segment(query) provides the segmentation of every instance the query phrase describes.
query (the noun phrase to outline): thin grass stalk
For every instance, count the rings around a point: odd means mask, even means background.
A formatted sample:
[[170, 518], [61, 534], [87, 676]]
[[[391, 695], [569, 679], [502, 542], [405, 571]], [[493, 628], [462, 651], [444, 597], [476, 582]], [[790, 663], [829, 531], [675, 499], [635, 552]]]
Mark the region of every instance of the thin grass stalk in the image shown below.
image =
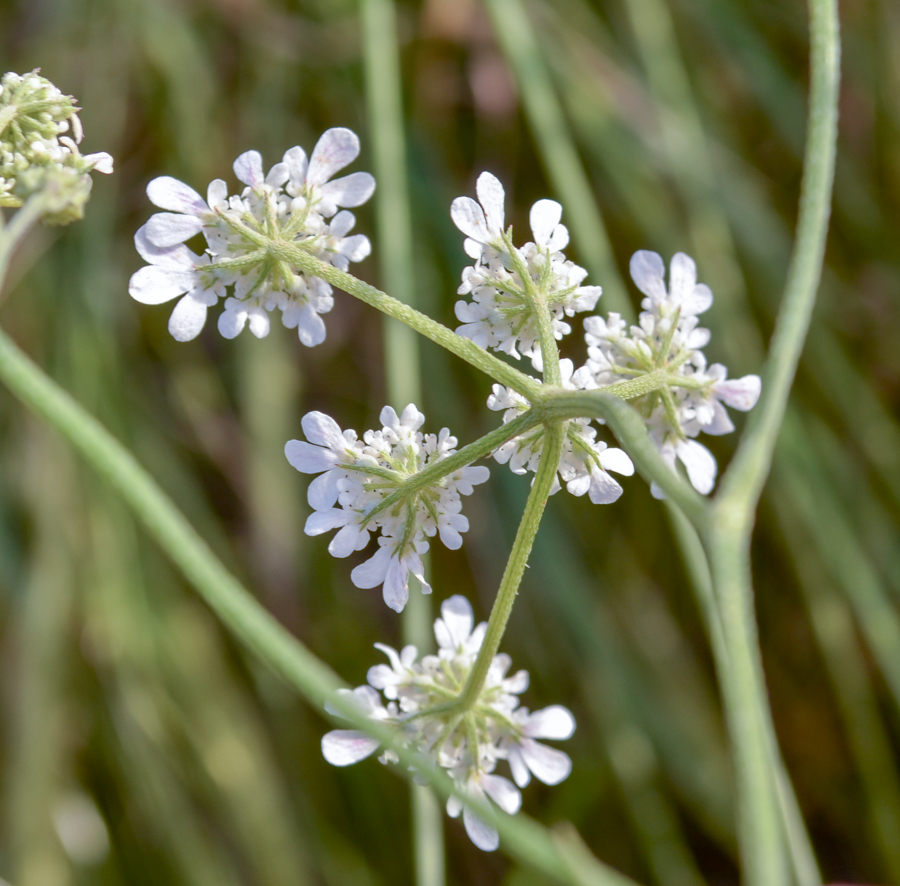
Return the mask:
[[565, 221], [571, 230], [574, 241], [595, 283], [604, 286], [604, 306], [629, 318], [633, 313], [624, 283], [618, 270], [603, 218], [593, 194], [593, 188], [577, 149], [526, 12], [519, 0], [485, 0], [496, 37], [511, 67], [540, 155], [552, 184], [565, 208]]
[[[378, 185], [375, 200], [381, 272], [385, 287], [403, 303], [417, 305], [410, 205], [406, 173], [407, 163], [396, 11], [393, 0], [361, 0], [361, 13], [365, 52], [366, 92], [369, 127], [372, 139], [375, 175]], [[445, 858], [442, 809], [430, 788], [412, 784], [411, 791], [415, 876], [418, 886], [442, 886], [445, 882]], [[399, 410], [409, 403], [423, 404], [418, 336], [412, 329], [386, 316], [383, 321], [384, 359], [388, 400]], [[432, 651], [432, 608], [430, 598], [418, 592], [418, 581], [410, 576], [410, 596], [403, 613], [403, 643], [415, 645], [422, 654]]]

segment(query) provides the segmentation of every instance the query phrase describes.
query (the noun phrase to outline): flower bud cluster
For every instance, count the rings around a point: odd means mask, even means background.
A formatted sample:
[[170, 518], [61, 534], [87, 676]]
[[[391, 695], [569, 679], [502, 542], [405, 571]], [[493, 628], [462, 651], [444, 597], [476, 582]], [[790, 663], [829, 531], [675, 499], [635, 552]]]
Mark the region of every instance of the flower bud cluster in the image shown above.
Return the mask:
[[[586, 417], [567, 421], [557, 475], [549, 494], [555, 494], [563, 483], [572, 495], [581, 496], [587, 493], [594, 504], [612, 503], [621, 496], [623, 489], [609, 474], [610, 470], [626, 476], [634, 475], [634, 466], [628, 455], [621, 449], [608, 447], [605, 442], [596, 440], [596, 431]], [[546, 433], [544, 426], [538, 426], [506, 442], [493, 455], [500, 464], [508, 463], [513, 473], [537, 472], [545, 443]], [[531, 404], [521, 395], [511, 389], [495, 384], [487, 402], [488, 408], [495, 411], [504, 410], [503, 422], [508, 423], [529, 409]], [[572, 390], [589, 390], [596, 387], [587, 366], [574, 371], [572, 360], [562, 359], [560, 365], [563, 387]]]
[[471, 495], [474, 486], [487, 481], [490, 471], [484, 466], [462, 466], [440, 477], [435, 482], [402, 493], [403, 486], [423, 470], [455, 453], [457, 441], [445, 427], [438, 435], [420, 433], [425, 416], [410, 403], [399, 417], [392, 407], [385, 407], [380, 414], [383, 429], [366, 431], [361, 441], [352, 430], [344, 431], [329, 416], [313, 411], [301, 420], [308, 441], [289, 440], [284, 451], [290, 463], [300, 472], [320, 475], [310, 485], [307, 498], [314, 511], [308, 519], [304, 530], [311, 537], [338, 528], [327, 550], [335, 557], [345, 557], [366, 547], [372, 531], [379, 531], [379, 549], [371, 558], [352, 570], [351, 579], [358, 588], [371, 588], [382, 585], [386, 605], [399, 612], [407, 603], [410, 572], [420, 581], [424, 593], [430, 593], [421, 557], [429, 548], [428, 538], [438, 535], [445, 546], [454, 551], [462, 546], [461, 533], [468, 530], [468, 520], [462, 513], [461, 495]]
[[572, 330], [563, 318], [594, 308], [602, 291], [599, 286], [581, 286], [587, 271], [565, 258], [561, 251], [569, 242], [568, 230], [560, 223], [562, 207], [553, 200], [539, 200], [532, 207], [529, 220], [534, 240], [517, 249], [512, 244], [512, 230], [504, 231], [504, 190], [500, 182], [487, 171], [478, 177], [476, 187], [479, 203], [466, 196], [453, 201], [450, 214], [455, 224], [467, 237], [463, 248], [476, 264], [464, 269], [458, 294], [471, 296], [473, 301], [458, 301], [455, 308], [457, 318], [464, 323], [455, 331], [485, 348], [492, 348], [518, 359], [522, 355], [530, 358], [535, 369], [543, 370], [535, 307], [539, 302], [549, 311], [553, 335], [558, 341]]
[[[665, 266], [659, 254], [641, 250], [633, 255], [630, 266], [632, 279], [645, 296], [638, 324], [628, 328], [620, 316], [612, 312], [606, 320], [598, 316], [587, 317], [584, 323], [588, 348], [588, 366], [596, 386], [603, 386], [662, 370], [673, 379], [668, 386], [630, 402], [644, 415], [650, 435], [667, 464], [676, 471], [676, 459], [682, 463], [694, 488], [703, 495], [712, 491], [717, 470], [715, 459], [707, 448], [694, 439], [701, 431], [716, 436], [735, 430], [723, 404], [742, 411], [752, 409], [759, 397], [762, 383], [756, 374], [729, 381], [726, 368], [720, 364], [708, 365], [701, 349], [710, 341], [710, 331], [698, 326], [699, 316], [711, 306], [714, 297], [708, 286], [698, 283], [695, 261], [681, 252], [671, 260], [668, 289], [665, 282]], [[654, 496], [663, 497], [662, 490], [653, 483]]]
[[[322, 134], [309, 160], [301, 147], [293, 147], [264, 175], [260, 153], [251, 150], [236, 158], [233, 173], [245, 186], [240, 194], [229, 196], [227, 183], [217, 179], [209, 185], [206, 201], [190, 187], [170, 177], [155, 178], [147, 187], [149, 200], [167, 212], [157, 213], [135, 234], [135, 246], [148, 265], [132, 275], [128, 292], [144, 304], [159, 304], [181, 296], [169, 320], [169, 331], [179, 342], [194, 339], [204, 327], [208, 308], [224, 297], [224, 311], [218, 318], [218, 331], [227, 338], [235, 338], [247, 324], [257, 338], [265, 337], [270, 330], [269, 312], [280, 309], [284, 326], [297, 329], [300, 342], [309, 347], [322, 343], [327, 332], [321, 316], [333, 308], [332, 287], [322, 279], [302, 272], [276, 248], [280, 244], [298, 247], [342, 270], [369, 255], [371, 248], [367, 236], [350, 234], [356, 218], [344, 208], [363, 205], [374, 192], [375, 179], [363, 171], [332, 180], [332, 176], [359, 156], [359, 138], [349, 129], [333, 128]], [[203, 255], [194, 254], [184, 242], [201, 233], [207, 246]]]
[[[466, 799], [490, 799], [505, 812], [515, 814], [521, 806], [520, 789], [529, 784], [532, 775], [547, 785], [556, 785], [571, 772], [571, 761], [565, 753], [539, 743], [536, 739], [564, 740], [571, 736], [576, 725], [570, 712], [560, 705], [533, 712], [519, 705], [518, 695], [528, 688], [528, 674], [524, 670], [507, 677], [512, 659], [502, 652], [494, 657], [478, 699], [466, 711], [454, 706], [463, 690], [485, 635], [486, 622], [474, 627], [472, 608], [464, 597], [455, 595], [444, 602], [434, 628], [439, 652], [419, 659], [416, 647], [407, 645], [399, 654], [392, 648], [376, 643], [390, 663], [373, 666], [367, 674], [368, 684], [343, 693], [371, 719], [395, 728], [398, 744], [426, 755], [437, 765], [447, 770], [459, 790], [447, 803], [448, 814], [456, 818], [462, 811], [465, 828], [474, 844], [487, 852], [498, 848], [498, 833], [465, 804]], [[322, 737], [322, 751], [327, 761], [337, 766], [351, 765], [374, 754], [381, 746], [379, 741], [358, 730], [335, 730]], [[495, 771], [499, 760], [508, 763], [515, 784]], [[397, 762], [397, 755], [388, 749], [379, 757], [383, 763]], [[330, 705], [330, 713], [340, 714]]]
[[33, 195], [40, 194], [44, 208], [41, 218], [44, 223], [62, 225], [81, 219], [93, 184], [89, 174], [93, 170], [108, 174], [113, 171], [113, 159], [105, 152], [82, 155], [78, 147], [83, 134], [75, 99], [64, 94], [50, 81], [34, 71], [23, 75], [8, 72], [0, 80], [0, 206], [20, 207]]

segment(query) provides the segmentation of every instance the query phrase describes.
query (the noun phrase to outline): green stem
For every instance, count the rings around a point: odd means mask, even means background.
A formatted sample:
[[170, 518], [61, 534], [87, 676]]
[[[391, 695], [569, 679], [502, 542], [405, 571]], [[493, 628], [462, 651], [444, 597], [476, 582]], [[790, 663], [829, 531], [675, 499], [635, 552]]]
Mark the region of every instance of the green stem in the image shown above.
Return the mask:
[[538, 468], [491, 613], [486, 634], [458, 703], [461, 710], [468, 710], [476, 703], [506, 628], [535, 537], [557, 473], [565, 432], [564, 423], [556, 423], [547, 427]]
[[405, 324], [501, 383], [532, 400], [540, 396], [540, 382], [513, 367], [424, 314], [351, 275], [317, 258], [293, 243], [281, 241], [269, 241], [268, 248], [271, 255], [291, 263], [303, 271], [316, 276]]
[[[20, 351], [4, 332], [0, 331], [0, 379], [28, 406], [54, 426], [100, 475], [107, 479], [235, 637], [320, 710], [329, 699], [352, 724], [391, 746], [393, 732], [366, 717], [356, 706], [333, 693], [346, 684], [264, 610], [247, 590], [228, 572], [189, 523], [135, 459], [106, 429]], [[591, 879], [575, 874], [576, 859], [568, 859], [568, 848], [557, 844], [547, 830], [520, 813], [516, 818], [502, 814], [486, 804], [474, 803], [480, 817], [497, 828], [508, 854], [561, 882], [577, 886], [595, 882], [598, 886], [633, 886], [633, 882], [591, 858], [590, 862]], [[432, 787], [447, 798], [455, 787], [447, 774], [437, 770], [425, 757], [400, 747], [393, 747], [402, 763], [398, 771], [408, 777], [410, 766], [429, 777]]]
[[28, 199], [23, 206], [16, 211], [8, 225], [3, 230], [3, 235], [0, 239], [0, 288], [5, 280], [9, 265], [10, 258], [20, 242], [32, 227], [39, 221], [45, 210], [45, 201], [41, 193], [37, 193]]

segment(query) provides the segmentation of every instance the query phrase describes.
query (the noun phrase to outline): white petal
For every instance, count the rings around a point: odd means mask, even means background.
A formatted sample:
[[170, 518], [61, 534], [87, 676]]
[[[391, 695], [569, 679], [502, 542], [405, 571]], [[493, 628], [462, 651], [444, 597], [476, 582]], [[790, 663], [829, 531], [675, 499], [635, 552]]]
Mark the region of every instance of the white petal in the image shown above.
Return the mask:
[[720, 402], [714, 399], [713, 402], [713, 418], [711, 422], [703, 426], [703, 432], [712, 435], [721, 435], [733, 432], [735, 427], [727, 412]]
[[535, 243], [543, 247], [547, 247], [553, 234], [561, 219], [562, 207], [558, 202], [547, 199], [543, 199], [536, 202], [532, 207], [530, 213], [530, 223]]
[[634, 282], [643, 293], [658, 301], [664, 299], [666, 295], [664, 281], [665, 267], [662, 259], [657, 253], [645, 250], [641, 250], [634, 253], [630, 262], [630, 273]]
[[147, 239], [154, 245], [161, 247], [174, 246], [181, 243], [199, 233], [203, 228], [203, 224], [197, 217], [171, 213], [157, 213], [150, 218], [145, 226]]
[[[474, 622], [472, 607], [467, 599], [461, 595], [453, 595], [442, 603], [441, 610], [443, 622], [449, 634], [449, 647], [456, 648], [464, 644], [471, 634]], [[437, 621], [434, 629], [437, 635]]]
[[509, 748], [508, 755], [508, 761], [514, 779], [517, 785], [521, 788], [527, 787], [531, 779], [531, 774], [518, 747]]
[[313, 480], [309, 485], [307, 495], [309, 505], [316, 510], [320, 511], [332, 508], [337, 501], [339, 494], [338, 482], [339, 478], [339, 472], [328, 470]]
[[446, 524], [439, 524], [438, 530], [442, 543], [450, 550], [457, 550], [461, 548], [463, 541], [462, 537], [457, 529], [450, 525]]
[[270, 186], [277, 188], [286, 183], [289, 178], [289, 167], [283, 162], [274, 165], [265, 178], [265, 183]]
[[263, 184], [264, 179], [263, 174], [262, 159], [259, 152], [251, 150], [241, 154], [235, 161], [233, 165], [233, 169], [236, 176], [241, 182], [251, 187], [256, 188]]
[[501, 776], [488, 774], [481, 777], [481, 783], [485, 791], [503, 811], [511, 815], [516, 814], [521, 807], [522, 798], [518, 789], [507, 779]]
[[308, 160], [305, 152], [301, 146], [296, 146], [291, 148], [284, 154], [283, 161], [287, 166], [290, 174], [290, 180], [299, 185], [305, 181], [308, 167]]
[[397, 555], [391, 558], [384, 580], [383, 595], [385, 603], [396, 612], [401, 612], [405, 606], [409, 596], [408, 583], [408, 570], [406, 565]]
[[169, 271], [152, 266], [145, 266], [132, 275], [129, 284], [129, 295], [140, 303], [151, 305], [160, 304], [170, 300], [192, 289], [195, 281], [193, 274], [186, 274]]
[[449, 817], [453, 818], [457, 818], [463, 810], [463, 804], [460, 798], [454, 794], [452, 795], [448, 799], [446, 806], [446, 810]]
[[596, 465], [592, 465], [590, 473], [591, 477], [589, 492], [589, 498], [593, 504], [607, 504], [615, 502], [623, 493], [622, 486], [603, 470], [598, 469]]
[[562, 740], [570, 738], [575, 729], [575, 721], [570, 711], [565, 707], [558, 705], [554, 705], [542, 710], [533, 712], [529, 717], [524, 726], [524, 733], [529, 737]]
[[209, 206], [213, 207], [226, 201], [228, 197], [228, 190], [226, 182], [220, 179], [216, 179], [211, 182], [207, 190], [207, 201]]
[[310, 305], [306, 304], [301, 312], [297, 326], [299, 341], [307, 347], [312, 347], [319, 344], [326, 339], [326, 328], [324, 322]]
[[704, 284], [697, 284], [690, 293], [686, 296], [682, 302], [682, 315], [698, 315], [704, 312], [710, 308], [714, 300], [713, 294], [710, 288]]
[[505, 195], [503, 187], [499, 180], [492, 174], [488, 172], [482, 172], [476, 182], [476, 193], [485, 213], [488, 230], [495, 236], [504, 230], [504, 209]]
[[337, 238], [344, 238], [354, 226], [355, 222], [355, 216], [350, 212], [346, 210], [342, 210], [335, 215], [329, 224], [329, 231], [331, 235]]
[[195, 298], [191, 292], [182, 298], [176, 305], [169, 319], [168, 330], [175, 340], [183, 342], [192, 340], [198, 336], [204, 326], [207, 314], [207, 305]]
[[322, 753], [327, 762], [336, 766], [345, 766], [353, 764], [366, 758], [376, 751], [380, 745], [379, 741], [359, 731], [353, 730], [334, 730], [323, 736], [321, 743]]
[[194, 215], [208, 211], [207, 205], [199, 194], [189, 186], [169, 176], [164, 176], [153, 179], [147, 186], [147, 195], [151, 202], [160, 208], [189, 215]]
[[340, 247], [340, 253], [352, 262], [359, 262], [366, 258], [371, 252], [371, 243], [366, 235], [358, 234], [344, 239]]
[[591, 484], [591, 476], [587, 473], [581, 473], [566, 483], [567, 491], [574, 496], [579, 497], [587, 493]]
[[287, 459], [294, 468], [303, 473], [313, 474], [328, 471], [336, 465], [337, 459], [333, 452], [300, 440], [291, 440], [286, 443], [284, 451]]
[[335, 173], [349, 164], [358, 156], [360, 148], [358, 136], [350, 130], [345, 128], [333, 128], [328, 130], [321, 136], [314, 149], [310, 161], [307, 173], [307, 181], [314, 185], [322, 185], [332, 177]]
[[220, 314], [217, 323], [218, 330], [222, 336], [228, 339], [234, 339], [243, 329], [246, 323], [248, 315], [246, 310], [227, 310], [228, 305], [226, 301], [226, 310]]
[[369, 200], [375, 189], [376, 183], [374, 177], [367, 172], [357, 172], [327, 183], [321, 187], [321, 192], [324, 197], [338, 206], [349, 207], [357, 207]]
[[484, 851], [495, 851], [499, 845], [499, 836], [497, 831], [479, 818], [466, 806], [463, 812], [463, 820], [467, 834], [475, 846]]
[[558, 750], [538, 743], [529, 738], [524, 738], [521, 743], [521, 752], [528, 767], [535, 776], [544, 783], [550, 785], [558, 784], [571, 773], [571, 761], [566, 754]]
[[[336, 558], [343, 558], [348, 556], [360, 547], [360, 541], [368, 538], [368, 533], [355, 522], [347, 522], [334, 537], [328, 546], [328, 553]], [[312, 521], [313, 515], [309, 516], [307, 526]], [[345, 521], [351, 516], [344, 512], [345, 516]]]
[[104, 174], [112, 174], [114, 170], [114, 161], [112, 156], [106, 152], [98, 152], [84, 155], [83, 159], [93, 164], [92, 170]]
[[351, 574], [351, 580], [356, 587], [366, 589], [376, 587], [384, 582], [391, 559], [392, 552], [389, 546], [382, 546], [370, 559], [354, 568]]
[[702, 494], [708, 494], [713, 489], [717, 468], [716, 462], [711, 452], [698, 442], [693, 440], [678, 442], [676, 448], [677, 456], [685, 466], [692, 486]]
[[341, 429], [332, 417], [318, 411], [305, 414], [301, 420], [301, 426], [306, 437], [311, 443], [337, 451], [343, 451], [347, 446]]
[[761, 392], [761, 378], [756, 375], [749, 375], [742, 378], [718, 382], [713, 388], [715, 395], [728, 405], [741, 411], [748, 411], [756, 405]]
[[458, 197], [452, 202], [450, 212], [451, 218], [458, 229], [468, 237], [481, 243], [489, 242], [492, 238], [487, 226], [484, 212], [481, 206], [469, 197]]
[[[565, 225], [559, 224], [552, 233], [549, 241], [547, 245], [548, 249], [552, 252], [556, 252], [565, 248], [569, 242], [569, 232]], [[593, 287], [598, 289], [601, 287]]]
[[[310, 514], [306, 522], [304, 529], [305, 534], [312, 537], [322, 534], [336, 528], [345, 526], [353, 515], [341, 509], [332, 508], [325, 510], [317, 510]], [[352, 552], [352, 548], [344, 555], [345, 556]]]
[[[686, 254], [679, 252], [674, 255], [670, 263], [669, 277], [670, 281], [669, 292], [676, 304], [681, 305], [685, 308], [695, 288], [697, 277], [696, 263]], [[689, 310], [685, 313], [695, 313]]]
[[270, 330], [270, 323], [268, 314], [263, 309], [253, 310], [248, 312], [249, 323], [249, 327], [252, 334], [259, 339], [266, 337]]
[[135, 246], [140, 255], [149, 263], [167, 270], [193, 272], [195, 265], [202, 259], [181, 243], [173, 246], [159, 247], [150, 241], [147, 234], [147, 223], [136, 231], [134, 239]]
[[613, 471], [625, 476], [633, 476], [635, 469], [633, 463], [629, 456], [623, 450], [616, 448], [607, 448], [600, 453], [599, 458], [600, 462], [604, 469]]

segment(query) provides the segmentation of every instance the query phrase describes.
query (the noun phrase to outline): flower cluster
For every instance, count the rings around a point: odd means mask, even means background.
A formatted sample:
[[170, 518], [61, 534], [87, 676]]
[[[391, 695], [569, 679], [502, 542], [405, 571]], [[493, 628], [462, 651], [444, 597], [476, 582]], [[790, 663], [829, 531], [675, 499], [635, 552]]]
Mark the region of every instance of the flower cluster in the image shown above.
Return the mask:
[[0, 80], [0, 206], [19, 207], [31, 196], [40, 193], [45, 205], [42, 221], [48, 224], [66, 224], [81, 219], [93, 184], [89, 172], [113, 173], [113, 159], [105, 152], [82, 155], [79, 148], [83, 133], [74, 98], [63, 94], [53, 83], [34, 71], [23, 75], [8, 72]]
[[[370, 173], [358, 172], [331, 181], [332, 176], [359, 156], [359, 138], [347, 128], [333, 128], [322, 134], [309, 160], [301, 147], [293, 147], [264, 175], [260, 153], [248, 150], [234, 162], [234, 174], [245, 186], [240, 194], [229, 196], [226, 182], [217, 179], [209, 185], [206, 201], [190, 187], [168, 176], [152, 180], [146, 189], [151, 202], [166, 212], [156, 213], [135, 235], [135, 246], [148, 265], [132, 275], [128, 291], [138, 302], [155, 305], [181, 296], [169, 320], [169, 331], [179, 342], [195, 338], [204, 326], [208, 309], [224, 297], [224, 311], [217, 320], [220, 334], [234, 339], [247, 324], [255, 337], [265, 337], [270, 327], [268, 312], [280, 309], [284, 326], [297, 329], [300, 341], [310, 347], [323, 342], [326, 332], [321, 316], [333, 307], [332, 287], [324, 280], [301, 272], [278, 247], [300, 248], [342, 270], [370, 254], [370, 242], [364, 235], [349, 235], [356, 221], [352, 213], [338, 207], [356, 207], [370, 199], [376, 183]], [[184, 242], [201, 233], [207, 245], [202, 257], [190, 250]], [[225, 287], [233, 287], [230, 298]]]
[[425, 593], [431, 590], [424, 577], [421, 555], [429, 549], [428, 537], [439, 535], [445, 546], [456, 551], [462, 544], [461, 533], [468, 529], [468, 521], [462, 513], [461, 496], [471, 494], [474, 486], [485, 482], [490, 474], [486, 467], [464, 465], [438, 475], [434, 481], [423, 485], [415, 482], [416, 474], [455, 454], [457, 441], [445, 427], [438, 435], [420, 433], [425, 416], [410, 403], [399, 417], [393, 408], [385, 406], [380, 416], [384, 428], [365, 432], [361, 441], [353, 431], [342, 431], [333, 419], [319, 412], [310, 412], [301, 421], [308, 441], [289, 440], [284, 451], [290, 463], [300, 472], [320, 475], [309, 485], [308, 500], [314, 511], [308, 519], [304, 531], [312, 537], [334, 529], [340, 529], [327, 548], [334, 557], [344, 557], [367, 546], [372, 531], [379, 530], [379, 549], [370, 559], [353, 569], [351, 579], [358, 588], [371, 588], [382, 585], [385, 603], [399, 613], [408, 601], [408, 579], [410, 572], [419, 580]]
[[[508, 654], [495, 655], [478, 698], [467, 711], [458, 710], [452, 703], [461, 695], [485, 635], [486, 623], [474, 627], [472, 608], [464, 597], [457, 595], [446, 600], [434, 625], [439, 654], [424, 656], [419, 662], [417, 648], [407, 645], [399, 654], [392, 648], [377, 643], [390, 662], [372, 667], [367, 674], [368, 684], [344, 693], [371, 719], [395, 728], [399, 745], [425, 754], [448, 772], [459, 790], [447, 803], [448, 814], [456, 818], [462, 811], [465, 828], [474, 844], [487, 852], [498, 847], [498, 833], [467, 806], [465, 800], [490, 798], [504, 811], [513, 815], [521, 806], [520, 788], [527, 786], [532, 775], [548, 785], [559, 784], [571, 771], [570, 758], [562, 752], [539, 743], [536, 739], [564, 740], [571, 736], [576, 725], [570, 712], [560, 705], [533, 712], [519, 705], [518, 695], [528, 688], [528, 674], [524, 670], [507, 677], [511, 662]], [[354, 764], [378, 751], [379, 741], [358, 730], [335, 730], [322, 737], [322, 751], [327, 761], [338, 766]], [[507, 760], [514, 782], [493, 772], [500, 760]], [[383, 763], [396, 762], [397, 756], [388, 750], [380, 758]]]
[[[756, 374], [729, 381], [726, 368], [720, 364], [708, 365], [701, 350], [709, 341], [709, 331], [698, 326], [698, 317], [710, 307], [714, 298], [708, 286], [698, 284], [695, 261], [681, 252], [671, 260], [668, 289], [665, 282], [665, 266], [659, 254], [641, 250], [633, 255], [630, 266], [632, 279], [645, 296], [638, 324], [629, 328], [618, 314], [611, 313], [607, 320], [596, 316], [585, 319], [589, 369], [597, 387], [662, 370], [674, 378], [669, 386], [632, 401], [646, 419], [650, 435], [666, 463], [676, 471], [676, 459], [682, 463], [694, 488], [703, 495], [712, 491], [718, 466], [711, 452], [694, 439], [701, 431], [719, 436], [735, 429], [722, 403], [745, 412], [753, 407], [760, 396], [761, 382]], [[658, 498], [664, 495], [655, 483], [651, 489]]]
[[457, 318], [464, 323], [455, 331], [485, 348], [492, 348], [518, 358], [522, 355], [530, 358], [535, 369], [542, 370], [542, 358], [535, 313], [537, 304], [549, 309], [553, 333], [558, 341], [572, 330], [563, 318], [573, 316], [576, 312], [592, 310], [601, 294], [600, 286], [581, 286], [587, 271], [564, 258], [561, 251], [569, 242], [568, 230], [560, 223], [562, 208], [559, 203], [546, 199], [537, 201], [530, 211], [530, 224], [534, 240], [519, 248], [512, 246], [512, 230], [504, 230], [504, 191], [500, 182], [487, 171], [478, 177], [476, 187], [479, 203], [466, 196], [455, 199], [451, 207], [451, 216], [455, 224], [467, 237], [464, 246], [466, 253], [475, 260], [474, 265], [464, 269], [458, 294], [471, 295], [472, 301], [458, 301], [455, 308]]
[[[610, 470], [626, 476], [634, 475], [634, 466], [628, 455], [621, 449], [608, 447], [605, 442], [596, 440], [596, 429], [591, 427], [589, 419], [581, 418], [568, 421], [557, 476], [551, 489], [551, 495], [560, 490], [562, 481], [572, 495], [581, 496], [587, 493], [594, 504], [605, 504], [615, 502], [622, 493], [622, 486], [608, 474]], [[537, 471], [545, 441], [545, 428], [538, 426], [524, 434], [514, 437], [501, 446], [493, 455], [500, 464], [507, 463], [515, 474]], [[495, 411], [504, 410], [503, 421], [507, 423], [528, 410], [531, 404], [521, 395], [511, 389], [495, 384], [487, 402], [488, 407]], [[571, 360], [563, 359], [560, 363], [563, 387], [572, 390], [587, 390], [596, 387], [587, 368], [583, 367], [576, 371]]]

